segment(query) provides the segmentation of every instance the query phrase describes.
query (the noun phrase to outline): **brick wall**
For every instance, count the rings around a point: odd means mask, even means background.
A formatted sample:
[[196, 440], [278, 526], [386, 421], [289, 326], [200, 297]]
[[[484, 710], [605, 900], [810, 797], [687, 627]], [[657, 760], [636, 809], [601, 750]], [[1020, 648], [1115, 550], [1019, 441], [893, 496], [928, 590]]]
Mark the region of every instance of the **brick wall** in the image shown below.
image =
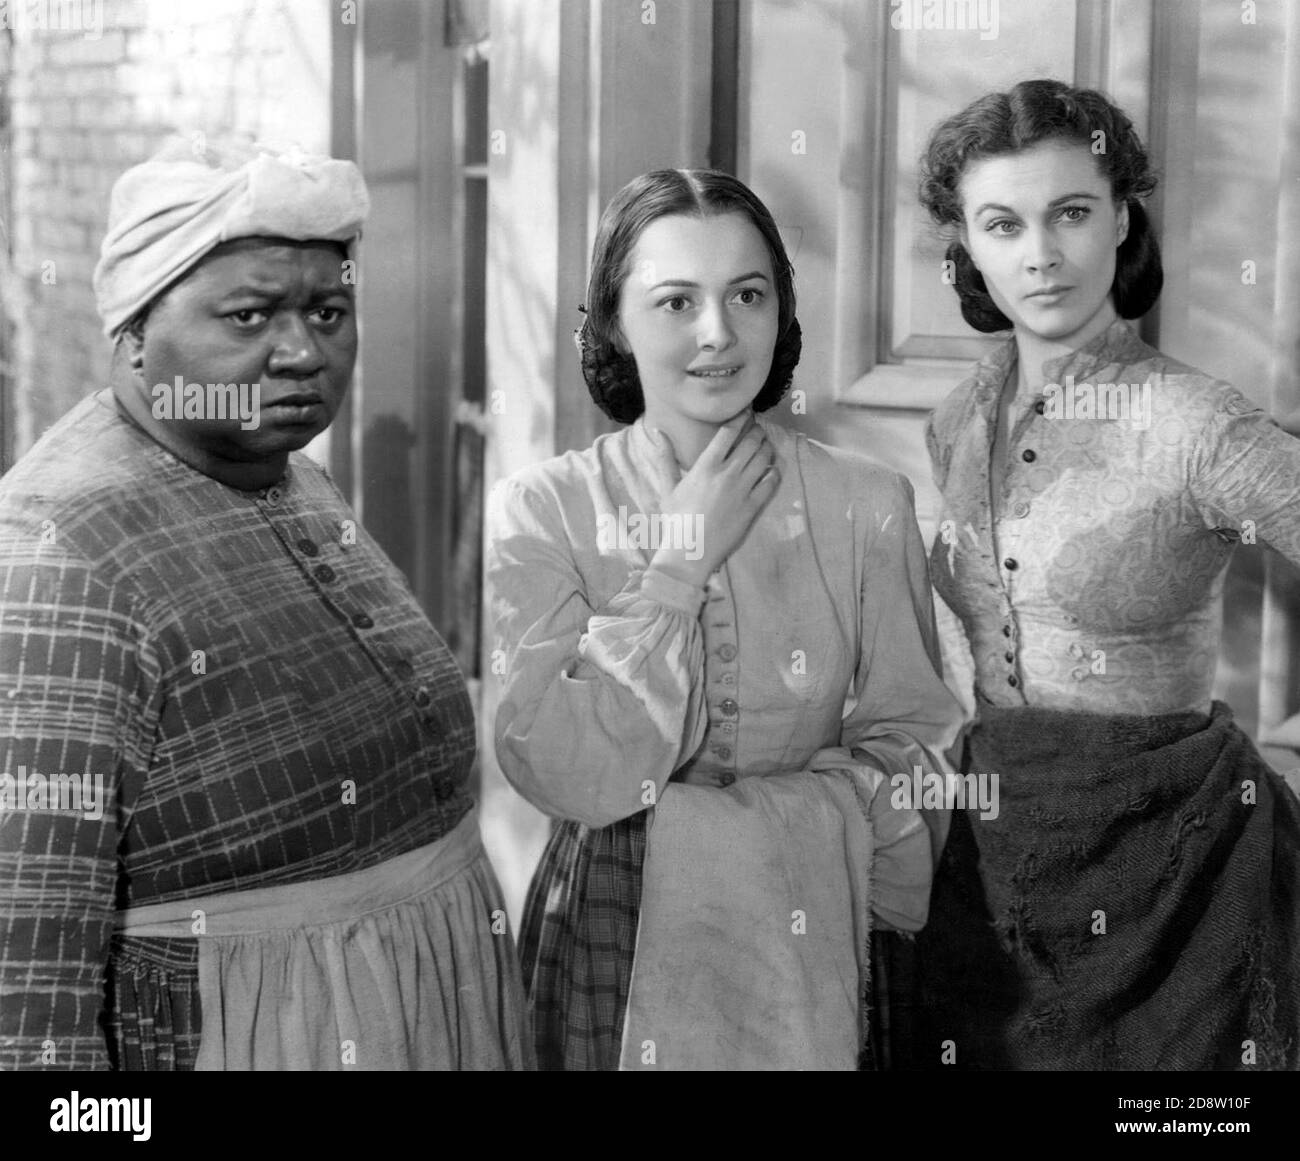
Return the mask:
[[6, 223], [12, 254], [2, 299], [13, 329], [9, 351], [11, 450], [20, 456], [52, 421], [105, 381], [111, 351], [95, 310], [91, 276], [105, 230], [110, 188], [121, 171], [148, 157], [170, 133], [248, 131], [265, 140], [299, 143], [306, 151], [328, 152], [330, 131], [330, 23], [340, 18], [341, 4], [328, 0], [78, 0], [50, 12], [80, 10], [81, 28], [35, 27], [26, 1], [10, 7], [8, 38], [11, 150], [4, 158], [12, 221]]

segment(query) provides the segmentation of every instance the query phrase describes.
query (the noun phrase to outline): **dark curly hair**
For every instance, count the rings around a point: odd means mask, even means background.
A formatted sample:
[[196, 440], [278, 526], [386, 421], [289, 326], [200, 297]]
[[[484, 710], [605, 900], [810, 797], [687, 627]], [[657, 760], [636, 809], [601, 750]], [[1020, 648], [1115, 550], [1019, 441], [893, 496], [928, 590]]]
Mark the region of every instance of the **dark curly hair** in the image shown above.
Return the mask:
[[1146, 150], [1126, 114], [1099, 91], [1074, 87], [1052, 79], [1022, 81], [1007, 92], [987, 94], [935, 127], [921, 162], [919, 192], [921, 202], [950, 239], [945, 257], [954, 263], [955, 283], [964, 319], [975, 329], [986, 332], [1010, 329], [1013, 324], [994, 302], [981, 275], [962, 243], [952, 236], [964, 221], [958, 184], [970, 161], [1024, 150], [1045, 141], [1062, 140], [1088, 145], [1110, 184], [1113, 199], [1128, 206], [1129, 234], [1118, 248], [1112, 292], [1117, 313], [1124, 318], [1139, 318], [1153, 306], [1164, 284], [1159, 245], [1141, 200], [1150, 195], [1158, 184]]
[[594, 401], [611, 419], [629, 425], [644, 413], [644, 398], [634, 358], [619, 351], [616, 342], [620, 296], [633, 248], [646, 227], [659, 218], [671, 215], [705, 216], [736, 212], [746, 215], [762, 236], [772, 263], [778, 299], [778, 336], [768, 377], [753, 402], [754, 411], [764, 411], [776, 405], [788, 389], [801, 352], [801, 332], [795, 313], [793, 270], [771, 213], [746, 185], [724, 172], [700, 169], [660, 169], [643, 174], [625, 185], [608, 204], [600, 220], [593, 249], [584, 323], [578, 335], [583, 375]]

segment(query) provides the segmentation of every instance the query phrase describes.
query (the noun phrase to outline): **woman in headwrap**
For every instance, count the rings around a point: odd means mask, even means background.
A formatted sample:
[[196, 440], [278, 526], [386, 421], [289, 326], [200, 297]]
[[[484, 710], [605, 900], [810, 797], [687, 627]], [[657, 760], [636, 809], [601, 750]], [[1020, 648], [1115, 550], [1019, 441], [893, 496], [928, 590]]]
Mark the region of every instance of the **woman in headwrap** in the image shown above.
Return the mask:
[[[940, 777], [961, 714], [938, 674], [932, 607], [910, 485], [901, 476], [787, 430], [764, 416], [786, 393], [801, 350], [792, 269], [770, 211], [739, 180], [711, 170], [658, 170], [632, 181], [608, 205], [596, 234], [582, 341], [585, 380], [597, 405], [626, 428], [512, 477], [492, 496], [486, 567], [505, 671], [496, 726], [497, 758], [522, 795], [559, 820], [531, 886], [520, 943], [542, 1067], [559, 1069], [852, 1068], [860, 1064], [873, 923], [913, 932], [925, 921], [933, 836], [896, 781]], [[928, 815], [937, 845], [946, 814]]]
[[[334, 419], [357, 353], [351, 260], [368, 203], [360, 174], [350, 162], [176, 144], [118, 180], [95, 284], [106, 332], [116, 340], [112, 381], [55, 424], [0, 484], [0, 751], [9, 799], [0, 798], [0, 1063], [4, 1068], [237, 1069], [520, 1069], [532, 1063], [516, 954], [466, 786], [475, 750], [473, 711], [456, 665], [398, 571], [369, 537], [321, 469], [296, 452]], [[81, 787], [60, 800], [51, 787]]]
[[1100, 93], [1040, 79], [983, 97], [936, 128], [923, 161], [922, 201], [949, 234], [963, 316], [981, 332], [1012, 332], [932, 414], [928, 445], [945, 509], [930, 560], [936, 589], [965, 629], [957, 648], [973, 662], [977, 714], [967, 747], [971, 771], [1001, 781], [997, 818], [958, 814], [937, 876], [931, 924], [918, 943], [925, 984], [921, 1007], [935, 1018], [922, 1062], [978, 1068], [1163, 1070], [1298, 1067], [1300, 1053], [1300, 805], [1212, 694], [1224, 575], [1236, 543], [1266, 542], [1300, 564], [1300, 445], [1240, 392], [1145, 345], [1130, 322], [1151, 309], [1161, 289], [1160, 249], [1142, 203], [1156, 185], [1146, 152], [1126, 115]]

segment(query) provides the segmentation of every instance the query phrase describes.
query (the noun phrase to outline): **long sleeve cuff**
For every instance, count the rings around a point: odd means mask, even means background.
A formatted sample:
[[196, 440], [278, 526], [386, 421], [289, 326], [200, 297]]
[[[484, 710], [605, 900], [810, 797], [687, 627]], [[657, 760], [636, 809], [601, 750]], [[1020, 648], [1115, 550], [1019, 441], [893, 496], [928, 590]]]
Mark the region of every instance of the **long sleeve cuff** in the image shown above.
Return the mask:
[[650, 566], [642, 575], [640, 591], [643, 596], [694, 618], [699, 616], [706, 598], [706, 591]]

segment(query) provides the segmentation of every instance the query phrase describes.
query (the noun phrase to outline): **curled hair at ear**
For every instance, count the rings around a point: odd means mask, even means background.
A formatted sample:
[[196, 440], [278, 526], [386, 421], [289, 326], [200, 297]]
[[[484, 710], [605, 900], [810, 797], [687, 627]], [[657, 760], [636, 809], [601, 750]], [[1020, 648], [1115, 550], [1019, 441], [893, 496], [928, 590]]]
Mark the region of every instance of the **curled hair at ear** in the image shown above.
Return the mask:
[[644, 403], [635, 361], [631, 355], [621, 353], [610, 342], [600, 343], [593, 339], [590, 320], [586, 319], [578, 333], [583, 376], [593, 400], [604, 413], [617, 422], [625, 424], [632, 424], [644, 410]]
[[1118, 249], [1113, 295], [1117, 313], [1123, 318], [1132, 319], [1141, 317], [1155, 305], [1163, 286], [1163, 270], [1158, 240], [1145, 208], [1139, 201], [1132, 200], [1128, 203], [1129, 221], [1128, 235]]
[[954, 284], [958, 294], [962, 318], [973, 328], [985, 334], [1011, 329], [1013, 324], [996, 305], [989, 293], [983, 276], [975, 266], [969, 254], [960, 242], [954, 241], [949, 244], [945, 257], [954, 264]]
[[994, 303], [981, 276], [964, 247], [952, 237], [964, 221], [960, 183], [967, 166], [976, 161], [1023, 151], [1045, 142], [1071, 142], [1088, 148], [1109, 185], [1114, 203], [1128, 206], [1129, 234], [1117, 250], [1112, 296], [1117, 313], [1126, 320], [1143, 316], [1156, 301], [1164, 283], [1159, 244], [1143, 204], [1158, 184], [1147, 152], [1126, 114], [1100, 91], [1072, 87], [1057, 80], [1041, 79], [1021, 82], [1006, 93], [988, 93], [935, 127], [920, 164], [919, 200], [950, 241], [946, 257], [955, 263], [955, 287], [960, 299], [963, 318], [975, 329], [988, 333], [1012, 328], [1012, 323]]
[[794, 373], [802, 353], [802, 331], [797, 317], [792, 317], [785, 333], [775, 345], [771, 369], [763, 387], [755, 398], [753, 408], [756, 413], [766, 411], [776, 406], [790, 388]]
[[[617, 422], [631, 425], [644, 411], [644, 398], [634, 358], [617, 350], [612, 343], [599, 343], [593, 339], [589, 318], [577, 333], [583, 376], [593, 400], [604, 413]], [[797, 318], [792, 318], [786, 332], [776, 343], [768, 376], [752, 404], [754, 412], [766, 411], [775, 406], [789, 390], [802, 350], [801, 328]]]

